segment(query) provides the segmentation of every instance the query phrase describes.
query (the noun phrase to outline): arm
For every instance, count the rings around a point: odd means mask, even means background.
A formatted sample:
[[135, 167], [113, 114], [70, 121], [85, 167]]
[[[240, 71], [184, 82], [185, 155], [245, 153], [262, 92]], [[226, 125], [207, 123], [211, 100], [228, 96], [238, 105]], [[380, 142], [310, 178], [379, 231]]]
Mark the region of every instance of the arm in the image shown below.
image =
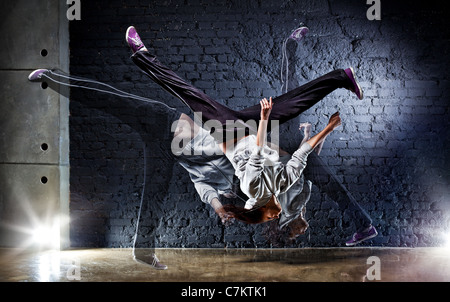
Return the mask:
[[[300, 131], [303, 127], [304, 129], [304, 137], [301, 143], [300, 142], [300, 146], [311, 138], [310, 133], [311, 135], [311, 124], [309, 123], [301, 123], [299, 127], [299, 129]], [[319, 156], [322, 149], [324, 141], [326, 137], [322, 139], [322, 140], [314, 149], [314, 150], [317, 154]], [[280, 154], [281, 156], [281, 153]]]
[[314, 150], [317, 154], [318, 155], [320, 155], [320, 153], [322, 149], [324, 141], [326, 137], [325, 137]]
[[309, 123], [301, 123], [299, 127], [299, 129], [300, 131], [303, 127], [304, 129], [304, 135], [303, 139], [300, 144], [300, 146], [312, 137], [310, 136], [311, 132], [311, 124]]
[[261, 174], [264, 170], [265, 160], [266, 162], [266, 156], [263, 151], [266, 142], [268, 121], [272, 107], [272, 97], [269, 102], [265, 98], [260, 101], [261, 107], [261, 118], [255, 140], [255, 146], [252, 146], [251, 154], [245, 165], [245, 176], [240, 178], [241, 188], [246, 195], [251, 196], [255, 196], [261, 194], [262, 187], [260, 184], [262, 180]]
[[194, 185], [200, 197], [203, 202], [209, 204], [214, 210], [219, 217], [220, 217], [223, 224], [227, 224], [231, 220], [232, 216], [224, 209], [222, 204], [219, 199], [219, 195], [216, 189], [206, 183], [202, 182], [195, 182]]
[[232, 218], [233, 218], [232, 214], [226, 211], [221, 203], [218, 198], [214, 198], [211, 202], [210, 204], [211, 206], [219, 217], [220, 217], [223, 224], [227, 225], [230, 223], [232, 223]]
[[195, 183], [194, 181], [194, 186], [200, 198], [204, 203], [211, 204], [211, 203], [213, 199], [218, 199], [219, 195], [216, 189], [212, 186], [205, 182], [201, 181], [196, 181]]
[[340, 125], [341, 125], [341, 120], [339, 114], [339, 112], [335, 112], [331, 117], [328, 124], [327, 125], [323, 130], [308, 140], [307, 143], [313, 148], [314, 148], [323, 142], [323, 141], [334, 129]]
[[269, 102], [265, 97], [264, 99], [260, 101], [261, 107], [261, 118], [259, 124], [256, 140], [256, 145], [260, 147], [263, 147], [266, 142], [268, 121], [272, 108], [272, 99], [271, 97]]
[[341, 124], [341, 122], [338, 111], [330, 118], [328, 125], [320, 132], [311, 138], [306, 141], [306, 143], [302, 144], [299, 149], [294, 152], [291, 158], [286, 165], [283, 171], [284, 175], [283, 183], [281, 186], [281, 193], [283, 193], [290, 188], [294, 182], [298, 180], [306, 166], [308, 156], [312, 150], [320, 144], [323, 140], [328, 135], [337, 127]]

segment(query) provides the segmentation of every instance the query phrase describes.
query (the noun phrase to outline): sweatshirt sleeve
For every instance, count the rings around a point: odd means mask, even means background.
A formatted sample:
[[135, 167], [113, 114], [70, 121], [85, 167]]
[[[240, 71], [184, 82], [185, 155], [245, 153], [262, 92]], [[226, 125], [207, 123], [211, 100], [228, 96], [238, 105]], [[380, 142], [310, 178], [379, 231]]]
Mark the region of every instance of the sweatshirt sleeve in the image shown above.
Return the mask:
[[312, 152], [313, 148], [306, 142], [301, 145], [301, 147], [294, 152], [291, 158], [287, 163], [284, 170], [284, 182], [281, 187], [281, 193], [285, 192], [300, 178], [305, 168], [307, 163], [307, 159], [308, 155]]
[[263, 151], [264, 148], [259, 146], [255, 146], [248, 161], [247, 166], [246, 172], [251, 174], [247, 174], [250, 175], [259, 176], [262, 172], [264, 168], [265, 160], [266, 159], [264, 154]]
[[219, 199], [219, 195], [216, 189], [206, 183], [202, 182], [197, 182], [195, 183], [194, 184], [195, 188], [200, 198], [204, 203], [211, 204], [212, 199], [217, 198]]
[[254, 196], [258, 195], [259, 190], [261, 189], [259, 185], [260, 177], [264, 169], [265, 160], [265, 156], [263, 152], [263, 147], [255, 146], [252, 151], [245, 168], [245, 177], [240, 179], [241, 183], [241, 189], [248, 190], [249, 196]]

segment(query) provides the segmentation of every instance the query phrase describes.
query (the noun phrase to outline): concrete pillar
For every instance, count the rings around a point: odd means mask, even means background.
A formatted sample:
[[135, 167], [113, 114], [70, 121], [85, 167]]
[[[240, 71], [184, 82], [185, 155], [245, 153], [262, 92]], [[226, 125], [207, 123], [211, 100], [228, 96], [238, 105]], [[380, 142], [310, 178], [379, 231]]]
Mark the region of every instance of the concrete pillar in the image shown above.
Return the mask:
[[29, 240], [34, 232], [41, 228], [44, 232], [43, 236], [48, 238], [52, 236], [47, 229], [55, 223], [60, 224], [61, 248], [69, 247], [68, 217], [69, 213], [69, 170], [68, 99], [38, 83], [30, 83], [27, 78], [32, 71], [39, 68], [56, 68], [69, 72], [68, 20], [66, 16], [67, 6], [66, 1], [52, 0], [16, 0], [2, 2], [0, 34], [0, 109], [0, 247], [24, 247], [35, 246], [35, 242]]

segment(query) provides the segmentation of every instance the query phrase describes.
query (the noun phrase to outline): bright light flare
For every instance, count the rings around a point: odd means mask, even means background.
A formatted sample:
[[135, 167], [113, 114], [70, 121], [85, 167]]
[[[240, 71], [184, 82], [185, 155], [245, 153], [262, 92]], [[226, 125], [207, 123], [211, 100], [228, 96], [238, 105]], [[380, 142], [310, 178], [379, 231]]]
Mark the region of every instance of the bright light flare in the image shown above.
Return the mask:
[[60, 245], [60, 223], [58, 218], [55, 218], [52, 224], [46, 225], [45, 224], [41, 225], [37, 225], [31, 232], [31, 237], [32, 243], [40, 248], [44, 248], [59, 249]]
[[29, 225], [9, 225], [10, 230], [18, 233], [22, 235], [24, 239], [18, 247], [20, 249], [26, 249], [31, 248], [41, 250], [60, 250], [61, 244], [61, 236], [60, 232], [61, 226], [61, 221], [60, 216], [49, 219], [43, 220], [33, 219]]
[[50, 199], [46, 201], [30, 199], [29, 193], [18, 188], [11, 188], [11, 195], [15, 197], [16, 202], [14, 210], [17, 214], [13, 215], [12, 219], [4, 221], [0, 221], [0, 226], [6, 230], [10, 231], [9, 235], [11, 244], [19, 250], [33, 249], [46, 250], [60, 250], [62, 245], [66, 245], [69, 243], [62, 240], [61, 235], [65, 241], [68, 232], [69, 220], [69, 216], [61, 212], [57, 201]]
[[450, 249], [450, 232], [446, 232], [448, 233], [443, 233], [442, 235], [443, 243], [443, 247], [448, 248], [446, 249]]

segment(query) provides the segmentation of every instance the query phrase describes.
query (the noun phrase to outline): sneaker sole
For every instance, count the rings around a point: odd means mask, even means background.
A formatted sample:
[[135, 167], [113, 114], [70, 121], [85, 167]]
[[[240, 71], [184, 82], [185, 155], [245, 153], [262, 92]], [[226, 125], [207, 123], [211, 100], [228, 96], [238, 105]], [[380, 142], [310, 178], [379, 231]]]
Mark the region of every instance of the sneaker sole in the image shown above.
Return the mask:
[[135, 29], [134, 26], [129, 26], [126, 32], [125, 39], [127, 43], [129, 46], [130, 48], [131, 46], [128, 38], [129, 36], [129, 32], [131, 29]]

